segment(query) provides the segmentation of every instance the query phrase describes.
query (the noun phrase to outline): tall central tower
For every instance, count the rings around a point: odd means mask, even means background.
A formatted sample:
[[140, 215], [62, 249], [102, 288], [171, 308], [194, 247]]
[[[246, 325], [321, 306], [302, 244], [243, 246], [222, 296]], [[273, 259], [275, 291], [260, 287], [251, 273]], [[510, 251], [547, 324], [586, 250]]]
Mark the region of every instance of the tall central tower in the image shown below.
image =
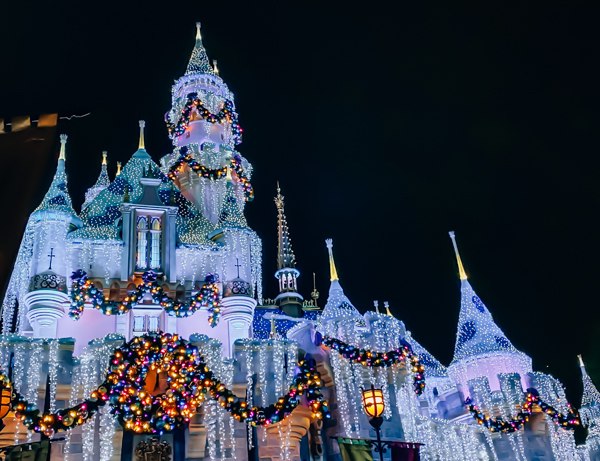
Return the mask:
[[[195, 205], [212, 224], [217, 224], [227, 195], [233, 195], [236, 199], [238, 209], [242, 212], [246, 201], [253, 200], [253, 191], [250, 182], [252, 167], [248, 161], [235, 151], [235, 146], [241, 142], [241, 132], [235, 107], [233, 95], [220, 76], [215, 62], [211, 65], [203, 44], [199, 23], [197, 23], [196, 40], [185, 74], [177, 80], [172, 88], [172, 108], [165, 116], [170, 138], [174, 146], [173, 154], [167, 157], [163, 165], [186, 198]], [[228, 194], [228, 184], [233, 185], [233, 194]]]

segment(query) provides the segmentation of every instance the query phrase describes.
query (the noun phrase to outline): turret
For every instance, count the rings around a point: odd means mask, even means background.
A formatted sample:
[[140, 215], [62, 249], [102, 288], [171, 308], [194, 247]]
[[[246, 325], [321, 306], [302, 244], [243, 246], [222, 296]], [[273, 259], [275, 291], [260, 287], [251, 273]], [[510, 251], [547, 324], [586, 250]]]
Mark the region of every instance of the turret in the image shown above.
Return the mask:
[[580, 415], [583, 424], [588, 427], [588, 440], [592, 437], [595, 439], [596, 443], [600, 443], [600, 393], [592, 381], [587, 372], [581, 355], [578, 355], [579, 364], [582, 376], [583, 390], [580, 409]]
[[461, 303], [454, 357], [448, 368], [448, 374], [457, 384], [465, 397], [469, 396], [468, 380], [480, 377], [487, 377], [491, 390], [498, 390], [500, 386], [498, 374], [503, 373], [519, 373], [524, 390], [529, 386], [526, 380], [527, 373], [531, 371], [531, 359], [526, 355], [515, 348], [502, 331], [496, 324], [486, 306], [474, 291], [470, 284], [459, 253], [454, 232], [449, 232], [453, 245], [461, 283]]
[[281, 195], [279, 184], [277, 184], [277, 194], [274, 200], [277, 209], [278, 229], [278, 239], [277, 270], [275, 274], [279, 284], [279, 293], [275, 300], [282, 311], [286, 314], [292, 317], [301, 317], [303, 313], [302, 308], [303, 297], [298, 293], [297, 280], [300, 273], [296, 266], [295, 256], [293, 251], [284, 209], [284, 196]]
[[85, 209], [89, 204], [99, 193], [110, 185], [110, 181], [107, 170], [107, 151], [103, 151], [102, 156], [101, 171], [97, 180], [95, 184], [90, 188], [89, 188], [85, 194], [85, 200], [82, 206], [82, 209]]
[[31, 276], [28, 293], [24, 298], [29, 326], [20, 324], [21, 331], [31, 328], [33, 337], [56, 337], [56, 326], [57, 319], [63, 315], [63, 303], [67, 301], [67, 278], [71, 270], [69, 256], [67, 250], [67, 233], [81, 225], [81, 221], [73, 209], [67, 186], [67, 178], [65, 168], [67, 135], [61, 134], [60, 138], [61, 146], [56, 172], [49, 189], [41, 203], [31, 216], [28, 225], [32, 232], [32, 243]]
[[172, 107], [165, 117], [170, 136], [174, 146], [174, 153], [163, 158], [163, 172], [171, 177], [183, 195], [199, 209], [204, 217], [214, 225], [218, 223], [228, 193], [228, 186], [233, 188], [233, 193], [239, 200], [238, 206], [242, 215], [245, 202], [253, 199], [253, 193], [250, 181], [252, 166], [235, 150], [235, 146], [241, 142], [241, 132], [235, 107], [233, 95], [210, 62], [203, 44], [199, 23], [197, 23], [195, 44], [185, 74], [176, 81], [172, 89]]
[[348, 320], [358, 321], [362, 321], [362, 316], [346, 296], [340, 284], [333, 254], [333, 240], [329, 238], [325, 240], [329, 258], [330, 276], [330, 287], [327, 301], [319, 320], [323, 326], [325, 333], [329, 334], [334, 333], [337, 328], [337, 322]]

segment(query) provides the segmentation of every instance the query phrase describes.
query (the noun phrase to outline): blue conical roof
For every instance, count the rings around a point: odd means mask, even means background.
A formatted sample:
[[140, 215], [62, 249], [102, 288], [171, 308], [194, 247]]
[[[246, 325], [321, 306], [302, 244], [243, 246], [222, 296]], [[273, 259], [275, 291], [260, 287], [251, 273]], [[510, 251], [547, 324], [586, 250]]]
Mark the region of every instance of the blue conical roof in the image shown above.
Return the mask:
[[503, 332], [494, 321], [491, 314], [483, 302], [476, 294], [468, 280], [461, 280], [461, 304], [456, 342], [453, 362], [473, 356], [501, 352], [510, 352], [515, 353], [519, 352], [511, 343]]

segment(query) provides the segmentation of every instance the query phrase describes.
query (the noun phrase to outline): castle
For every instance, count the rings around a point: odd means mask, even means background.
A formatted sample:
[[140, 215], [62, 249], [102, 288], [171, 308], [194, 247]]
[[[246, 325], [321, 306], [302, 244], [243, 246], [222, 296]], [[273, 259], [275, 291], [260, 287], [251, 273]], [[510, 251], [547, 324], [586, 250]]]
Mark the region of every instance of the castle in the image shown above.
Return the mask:
[[[108, 177], [105, 154], [97, 182], [87, 191], [80, 213], [75, 212], [67, 186], [67, 136], [62, 135], [56, 173], [45, 197], [29, 218], [2, 306], [2, 333], [0, 340], [2, 403], [6, 408], [0, 442], [11, 455], [49, 447], [52, 459], [115, 461], [157, 459], [188, 460], [349, 460], [376, 436], [361, 405], [361, 389], [372, 385], [382, 390], [384, 401], [382, 435], [391, 448], [384, 455], [427, 460], [600, 460], [600, 396], [581, 362], [584, 392], [579, 416], [568, 404], [561, 383], [550, 375], [533, 371], [530, 358], [511, 344], [471, 285], [464, 268], [454, 234], [450, 233], [456, 256], [461, 287], [459, 320], [454, 358], [447, 368], [434, 358], [390, 312], [386, 304], [362, 315], [344, 294], [335, 263], [332, 240], [326, 240], [330, 267], [330, 286], [325, 308], [318, 308], [316, 289], [308, 301], [302, 296], [285, 211], [284, 198], [278, 185], [275, 200], [278, 229], [277, 277], [279, 290], [271, 301], [263, 298], [261, 238], [247, 224], [243, 208], [253, 199], [252, 164], [235, 149], [242, 142], [233, 95], [207, 57], [198, 24], [195, 45], [185, 73], [172, 87], [172, 106], [165, 119], [174, 150], [157, 164], [145, 148], [143, 121], [139, 126], [139, 148], [113, 179]], [[589, 429], [586, 444], [576, 446], [572, 428], [581, 422]]]

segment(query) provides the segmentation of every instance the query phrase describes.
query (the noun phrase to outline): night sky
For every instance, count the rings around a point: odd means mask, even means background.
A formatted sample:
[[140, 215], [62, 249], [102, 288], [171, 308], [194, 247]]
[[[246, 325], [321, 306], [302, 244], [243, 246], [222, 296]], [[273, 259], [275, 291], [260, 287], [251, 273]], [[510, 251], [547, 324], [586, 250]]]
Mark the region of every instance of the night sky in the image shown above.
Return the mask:
[[50, 2], [16, 6], [0, 15], [0, 33], [4, 35], [0, 76], [0, 117], [57, 112], [62, 116], [92, 113], [83, 119], [61, 120], [57, 131], [48, 130], [39, 142], [2, 142], [2, 203], [6, 209], [0, 244], [0, 282], [4, 287], [28, 216], [42, 198], [54, 173], [60, 131], [69, 134], [67, 161], [70, 194], [78, 211], [86, 189], [98, 178], [102, 150], [108, 150], [112, 178], [117, 159], [125, 163], [137, 148], [138, 119], [146, 119], [146, 148], [156, 162], [171, 148], [162, 116], [170, 107], [170, 85], [184, 72], [194, 43], [195, 21], [200, 20], [209, 58], [218, 59], [221, 75], [233, 92], [245, 138], [238, 149], [254, 165], [255, 200], [246, 207], [249, 224], [263, 238], [265, 297], [275, 296], [276, 211], [273, 200], [278, 179], [286, 199], [286, 213], [301, 276], [300, 288], [308, 298], [314, 270], [323, 306], [329, 285], [325, 237], [333, 237], [337, 268], [346, 293], [361, 312], [371, 308], [373, 299], [389, 301], [393, 311], [421, 343], [446, 365], [452, 359], [460, 301], [459, 280], [448, 231], [454, 229], [470, 281], [514, 346], [533, 357], [534, 369], [554, 374], [566, 385], [568, 397], [578, 406], [581, 390], [576, 354], [582, 353], [593, 378], [600, 386], [600, 329], [598, 291], [600, 244], [598, 240], [600, 127], [598, 11], [577, 2], [546, 2], [541, 6], [521, 2], [515, 6], [460, 4], [441, 6], [402, 1], [392, 11], [382, 3], [342, 4], [325, 8], [321, 2], [162, 2], [160, 8], [144, 3], [135, 8], [80, 2], [68, 6]]

